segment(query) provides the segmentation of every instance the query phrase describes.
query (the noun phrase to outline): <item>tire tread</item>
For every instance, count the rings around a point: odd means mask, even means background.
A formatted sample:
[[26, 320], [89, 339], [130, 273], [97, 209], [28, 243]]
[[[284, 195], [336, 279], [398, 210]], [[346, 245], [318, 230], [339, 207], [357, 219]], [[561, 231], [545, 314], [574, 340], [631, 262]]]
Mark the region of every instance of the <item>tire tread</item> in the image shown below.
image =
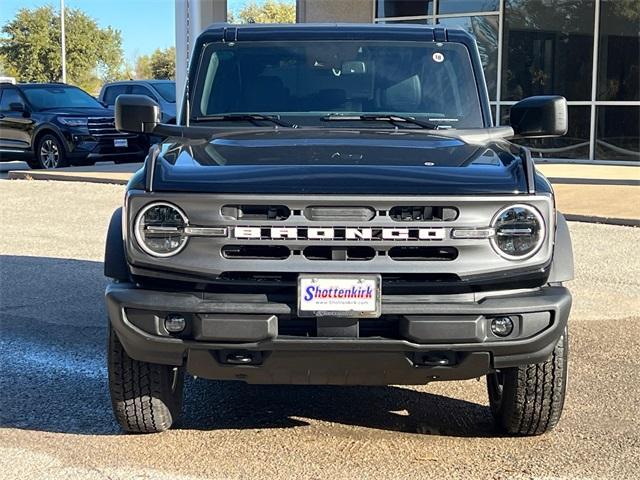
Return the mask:
[[135, 360], [128, 356], [114, 331], [110, 327], [109, 342], [109, 385], [113, 410], [118, 422], [125, 431], [135, 433], [152, 433], [164, 431], [170, 428], [179, 414], [181, 408], [182, 390], [182, 373], [181, 369], [177, 372], [178, 378], [176, 388], [172, 389], [174, 372], [172, 367], [144, 362]]
[[498, 400], [494, 399], [489, 388], [492, 411], [499, 427], [510, 434], [527, 436], [540, 435], [554, 428], [560, 420], [565, 398], [567, 377], [568, 343], [568, 334], [566, 329], [548, 360], [542, 363], [526, 365], [503, 370], [504, 377], [502, 398]]

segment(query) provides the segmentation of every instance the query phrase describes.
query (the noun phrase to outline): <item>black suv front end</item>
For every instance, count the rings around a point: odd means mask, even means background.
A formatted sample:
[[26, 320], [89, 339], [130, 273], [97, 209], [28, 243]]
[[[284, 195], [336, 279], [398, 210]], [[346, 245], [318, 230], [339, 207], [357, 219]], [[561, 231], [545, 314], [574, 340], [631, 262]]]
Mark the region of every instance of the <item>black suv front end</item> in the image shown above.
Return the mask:
[[109, 161], [122, 162], [143, 160], [149, 148], [148, 135], [120, 132], [115, 129], [114, 112], [79, 88], [59, 83], [33, 84], [0, 85], [0, 154], [3, 160], [25, 160], [33, 168], [51, 169], [74, 165], [92, 164], [98, 161]]
[[[114, 119], [111, 112], [107, 111], [104, 115], [94, 115], [86, 117], [86, 124], [60, 130], [66, 142], [69, 164], [83, 164], [112, 160], [118, 162], [143, 160], [149, 148], [149, 142], [146, 136], [118, 132], [115, 128]], [[61, 124], [59, 116], [57, 123]]]

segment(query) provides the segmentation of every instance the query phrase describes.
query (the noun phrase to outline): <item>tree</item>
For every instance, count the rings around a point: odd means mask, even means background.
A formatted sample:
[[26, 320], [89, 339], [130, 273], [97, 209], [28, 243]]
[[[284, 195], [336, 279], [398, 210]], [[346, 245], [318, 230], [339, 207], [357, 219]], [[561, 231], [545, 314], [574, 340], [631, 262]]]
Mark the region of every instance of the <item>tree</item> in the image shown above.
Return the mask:
[[150, 67], [152, 75], [154, 79], [175, 79], [175, 60], [176, 58], [175, 47], [171, 47], [164, 50], [156, 49], [152, 54], [150, 58]]
[[9, 65], [6, 59], [3, 54], [2, 56], [0, 53], [0, 76], [12, 77], [16, 77], [19, 73], [10, 65]]
[[[50, 5], [33, 9], [20, 9], [15, 18], [2, 28], [3, 36], [0, 40], [0, 56], [4, 57], [6, 64], [16, 72], [19, 80], [30, 82], [59, 81], [61, 76], [60, 31], [60, 15]], [[92, 91], [99, 82], [119, 78], [123, 58], [121, 33], [109, 27], [101, 29], [94, 20], [79, 9], [65, 9], [66, 35], [66, 57], [67, 81]]]
[[267, 0], [259, 4], [253, 0], [237, 13], [237, 20], [233, 14], [230, 15], [230, 21], [236, 21], [240, 23], [296, 23], [296, 9], [295, 2], [283, 0]]
[[175, 79], [175, 47], [170, 47], [164, 50], [158, 48], [150, 55], [137, 56], [135, 67], [135, 75], [137, 79]]
[[150, 63], [150, 55], [141, 55], [136, 58], [135, 67], [135, 79], [148, 79], [152, 78], [152, 73]]

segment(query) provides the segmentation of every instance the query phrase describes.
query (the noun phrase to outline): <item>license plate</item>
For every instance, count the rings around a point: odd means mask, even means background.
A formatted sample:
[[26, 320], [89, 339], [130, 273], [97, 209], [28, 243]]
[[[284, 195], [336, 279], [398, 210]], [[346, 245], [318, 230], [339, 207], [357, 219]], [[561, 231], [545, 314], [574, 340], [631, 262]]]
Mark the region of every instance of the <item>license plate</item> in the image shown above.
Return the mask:
[[381, 315], [381, 277], [377, 275], [348, 276], [332, 275], [301, 275], [298, 279], [298, 316], [330, 316], [375, 318]]
[[128, 139], [124, 138], [126, 139], [114, 139], [114, 147], [128, 147]]

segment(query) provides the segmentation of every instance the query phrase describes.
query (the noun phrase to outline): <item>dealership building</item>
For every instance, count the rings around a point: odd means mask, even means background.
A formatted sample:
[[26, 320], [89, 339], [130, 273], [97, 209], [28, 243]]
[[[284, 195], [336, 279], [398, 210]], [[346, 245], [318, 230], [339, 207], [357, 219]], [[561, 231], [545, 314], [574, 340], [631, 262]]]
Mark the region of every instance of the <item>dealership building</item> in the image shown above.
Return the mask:
[[[569, 107], [569, 133], [563, 138], [530, 141], [529, 145], [537, 158], [568, 161], [640, 164], [640, 0], [297, 0], [297, 22], [363, 22], [438, 25], [466, 30], [476, 38], [485, 71], [495, 124], [507, 124], [511, 106], [519, 100], [531, 95], [558, 94], [567, 98]], [[227, 0], [179, 0], [176, 4], [177, 65], [186, 65], [187, 41], [211, 23], [225, 21], [227, 14]], [[184, 84], [185, 69], [177, 68], [178, 85]]]

